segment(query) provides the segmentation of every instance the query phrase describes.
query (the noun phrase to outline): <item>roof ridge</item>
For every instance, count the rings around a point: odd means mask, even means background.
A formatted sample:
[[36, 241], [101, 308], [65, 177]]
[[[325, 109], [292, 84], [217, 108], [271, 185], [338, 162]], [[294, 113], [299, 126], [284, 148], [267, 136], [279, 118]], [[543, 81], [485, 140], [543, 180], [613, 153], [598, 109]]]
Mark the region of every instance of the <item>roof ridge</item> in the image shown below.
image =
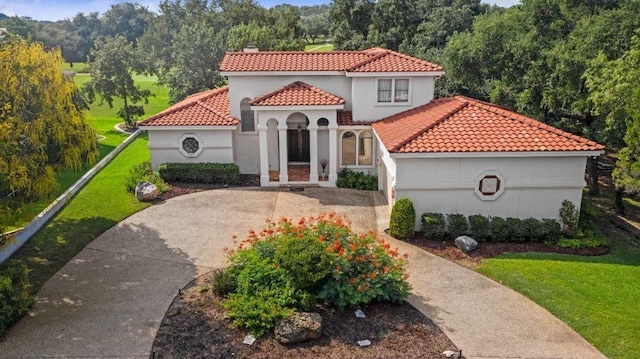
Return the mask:
[[[210, 98], [228, 90], [229, 85], [227, 85], [220, 88], [212, 89], [204, 92], [210, 92], [210, 93], [200, 98], [194, 99], [192, 98], [202, 94], [203, 93], [196, 93], [188, 96], [184, 99], [175, 105], [175, 107], [170, 107], [160, 112], [153, 116], [143, 120], [138, 123], [143, 123], [150, 122], [158, 118], [168, 115], [172, 114], [183, 109], [197, 105], [202, 101]], [[178, 105], [182, 102], [186, 102], [183, 105]], [[186, 101], [190, 99], [192, 101]]]
[[[487, 110], [501, 115], [531, 127], [544, 130], [584, 144], [593, 145], [598, 145], [603, 146], [592, 140], [564, 131], [538, 120], [517, 113], [507, 108], [476, 99], [465, 97], [467, 96], [455, 96], [458, 97], [464, 98], [468, 101], [478, 103], [478, 106]], [[501, 111], [496, 111], [497, 109]]]
[[293, 82], [252, 100], [250, 103], [252, 105], [269, 99], [285, 91], [299, 87], [309, 90], [318, 95], [326, 97], [333, 99], [339, 100], [340, 104], [345, 102], [344, 98], [341, 97], [328, 92], [309, 84], [302, 81], [295, 81]]
[[352, 71], [358, 68], [368, 64], [383, 57], [387, 56], [390, 52], [390, 50], [385, 50], [387, 51], [369, 52], [362, 52], [365, 54], [371, 57], [369, 57], [346, 68], [345, 71]]
[[[393, 147], [390, 151], [396, 151], [403, 147], [403, 146], [417, 138], [419, 136], [427, 132], [443, 122], [454, 114], [458, 112], [469, 105], [469, 101], [463, 100], [460, 104], [435, 121], [417, 130], [410, 136], [409, 136], [399, 143]], [[437, 100], [446, 100], [451, 99], [461, 101], [461, 100], [455, 97], [438, 98]], [[428, 103], [428, 104], [413, 109], [413, 110], [424, 109], [433, 103]], [[438, 101], [443, 103], [446, 101]]]

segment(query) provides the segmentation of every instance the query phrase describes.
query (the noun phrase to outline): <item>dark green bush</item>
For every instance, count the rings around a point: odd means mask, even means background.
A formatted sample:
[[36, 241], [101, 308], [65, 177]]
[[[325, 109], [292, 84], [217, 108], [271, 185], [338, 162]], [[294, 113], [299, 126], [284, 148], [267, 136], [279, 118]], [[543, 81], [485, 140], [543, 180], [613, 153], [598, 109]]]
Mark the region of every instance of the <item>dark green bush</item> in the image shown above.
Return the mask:
[[461, 236], [468, 234], [468, 230], [469, 228], [467, 220], [465, 216], [461, 214], [448, 214], [448, 228], [447, 232], [450, 239], [454, 239]]
[[125, 180], [125, 185], [128, 192], [134, 193], [137, 185], [139, 181], [144, 181], [152, 183], [157, 187], [160, 194], [166, 192], [170, 190], [170, 186], [163, 180], [159, 173], [152, 170], [151, 163], [148, 161], [138, 165], [134, 165], [130, 170], [128, 175]]
[[577, 235], [579, 216], [576, 206], [571, 202], [567, 200], [562, 201], [562, 206], [559, 211], [559, 215], [561, 220], [562, 226], [562, 231], [566, 236], [570, 237], [574, 237]]
[[353, 171], [347, 168], [344, 168], [338, 173], [338, 177], [336, 181], [336, 186], [343, 188], [349, 188], [363, 190], [378, 190], [378, 177], [375, 175], [366, 174], [358, 171]]
[[221, 184], [225, 185], [236, 184], [240, 183], [240, 174], [239, 167], [232, 163], [223, 164], [221, 163], [167, 163], [160, 165], [158, 170], [161, 176], [165, 181], [172, 182], [201, 183]]
[[544, 227], [541, 221], [535, 218], [528, 218], [523, 221], [524, 227], [526, 231], [526, 237], [532, 242], [543, 242], [544, 240], [545, 232]]
[[446, 223], [443, 214], [439, 213], [426, 213], [422, 215], [421, 226], [422, 233], [425, 238], [432, 240], [443, 240], [446, 233]]
[[228, 271], [225, 269], [217, 269], [212, 273], [211, 282], [211, 286], [213, 293], [219, 296], [223, 297], [227, 297], [229, 293], [235, 292], [237, 287], [237, 283], [233, 277], [229, 275]]
[[412, 201], [408, 198], [398, 198], [394, 204], [390, 215], [389, 234], [390, 235], [395, 238], [404, 240], [413, 238], [415, 233], [415, 210]]
[[10, 261], [0, 268], [0, 334], [5, 332], [10, 326], [17, 322], [20, 318], [26, 314], [35, 301], [34, 297], [30, 292], [31, 286], [28, 279], [28, 268], [16, 261]]
[[509, 227], [505, 218], [499, 217], [492, 217], [491, 221], [491, 225], [492, 241], [497, 243], [510, 241], [510, 234]]
[[491, 232], [491, 222], [489, 218], [485, 216], [481, 215], [473, 215], [469, 217], [469, 222], [472, 236], [476, 241], [481, 242], [487, 242], [490, 238]]
[[544, 235], [542, 238], [541, 242], [552, 244], [557, 243], [562, 236], [562, 231], [561, 224], [557, 220], [551, 219], [542, 219], [542, 223], [544, 230]]
[[510, 242], [525, 242], [527, 235], [527, 229], [523, 220], [516, 218], [510, 217], [506, 219], [506, 220], [509, 231], [510, 237]]

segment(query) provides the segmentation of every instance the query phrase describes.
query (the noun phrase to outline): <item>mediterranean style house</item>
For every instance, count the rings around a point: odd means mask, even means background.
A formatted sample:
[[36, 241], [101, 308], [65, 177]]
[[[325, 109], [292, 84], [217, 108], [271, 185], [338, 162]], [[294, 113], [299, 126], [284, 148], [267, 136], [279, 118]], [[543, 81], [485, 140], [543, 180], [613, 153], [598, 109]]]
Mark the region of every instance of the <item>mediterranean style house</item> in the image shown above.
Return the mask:
[[599, 156], [604, 146], [562, 131], [492, 104], [461, 96], [434, 99], [434, 83], [443, 73], [442, 66], [389, 50], [374, 48], [362, 51], [302, 52], [265, 52], [255, 49], [226, 53], [219, 70], [228, 80], [228, 86], [193, 95], [162, 112], [139, 123], [140, 129], [148, 131], [153, 168], [167, 162], [205, 162], [236, 163], [244, 174], [259, 174], [261, 187], [300, 185], [335, 186], [338, 172], [344, 168], [376, 175], [390, 207], [400, 197], [411, 197], [417, 213], [430, 212], [476, 214], [509, 217], [557, 218], [563, 200], [568, 200], [580, 207], [587, 156]]

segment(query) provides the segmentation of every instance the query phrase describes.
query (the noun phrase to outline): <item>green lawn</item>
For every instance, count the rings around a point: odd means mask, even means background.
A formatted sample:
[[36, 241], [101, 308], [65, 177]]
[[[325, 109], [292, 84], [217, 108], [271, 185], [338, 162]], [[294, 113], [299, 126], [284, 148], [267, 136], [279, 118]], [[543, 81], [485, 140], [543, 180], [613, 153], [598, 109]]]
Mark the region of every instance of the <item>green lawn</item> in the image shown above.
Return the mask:
[[505, 255], [484, 261], [478, 271], [529, 297], [566, 323], [610, 358], [640, 358], [640, 346], [637, 341], [640, 336], [640, 261], [640, 240], [630, 237], [624, 232], [615, 229], [606, 235], [613, 245], [610, 254], [594, 257], [535, 253], [515, 254]]
[[64, 71], [73, 71], [77, 73], [81, 73], [86, 71], [87, 65], [87, 63], [78, 62], [74, 62], [72, 67], [68, 62], [60, 64], [60, 69]]
[[325, 41], [318, 41], [318, 42], [308, 45], [305, 46], [305, 51], [324, 52], [332, 51], [334, 49], [334, 45], [330, 43], [326, 43]]
[[89, 243], [100, 234], [130, 215], [148, 206], [148, 204], [137, 201], [134, 195], [127, 193], [124, 184], [124, 179], [133, 165], [149, 160], [150, 156], [147, 145], [148, 141], [146, 135], [141, 135], [90, 181], [68, 204], [63, 210], [34, 236], [19, 250], [11, 258], [20, 260], [28, 266], [31, 271], [30, 276], [34, 292], [38, 291], [45, 282]]
[[[100, 160], [124, 140], [128, 136], [115, 130], [114, 126], [123, 121], [117, 117], [117, 111], [122, 104], [122, 100], [116, 98], [113, 109], [106, 104], [100, 105], [96, 102], [91, 105], [89, 113], [87, 115], [87, 121], [95, 128], [99, 135], [105, 137], [99, 142], [100, 152]], [[25, 226], [53, 200], [71, 186], [75, 181], [81, 177], [88, 168], [88, 167], [78, 172], [67, 170], [58, 174], [57, 178], [60, 185], [59, 189], [52, 194], [51, 197], [38, 202], [29, 203], [24, 206], [19, 214], [14, 218], [13, 223], [7, 226], [6, 230], [12, 230]], [[137, 84], [144, 89], [148, 89], [157, 95], [149, 99], [149, 103], [144, 106], [146, 116], [151, 116], [161, 111], [169, 106], [168, 99], [168, 88], [165, 86], [158, 86], [156, 77], [150, 76], [136, 75], [134, 78]], [[79, 87], [90, 79], [89, 74], [80, 74], [75, 76], [75, 82]], [[74, 68], [85, 64], [80, 63], [75, 63]]]

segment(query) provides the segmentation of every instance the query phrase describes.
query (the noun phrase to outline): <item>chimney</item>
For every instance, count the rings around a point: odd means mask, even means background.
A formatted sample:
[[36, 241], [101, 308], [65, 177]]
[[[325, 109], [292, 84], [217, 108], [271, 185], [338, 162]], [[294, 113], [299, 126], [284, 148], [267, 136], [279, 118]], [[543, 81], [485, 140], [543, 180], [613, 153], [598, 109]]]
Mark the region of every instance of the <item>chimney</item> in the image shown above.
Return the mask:
[[259, 50], [258, 48], [251, 44], [250, 44], [245, 48], [244, 48], [243, 52], [248, 53], [258, 52]]

